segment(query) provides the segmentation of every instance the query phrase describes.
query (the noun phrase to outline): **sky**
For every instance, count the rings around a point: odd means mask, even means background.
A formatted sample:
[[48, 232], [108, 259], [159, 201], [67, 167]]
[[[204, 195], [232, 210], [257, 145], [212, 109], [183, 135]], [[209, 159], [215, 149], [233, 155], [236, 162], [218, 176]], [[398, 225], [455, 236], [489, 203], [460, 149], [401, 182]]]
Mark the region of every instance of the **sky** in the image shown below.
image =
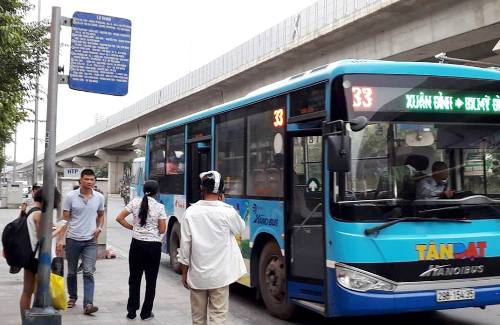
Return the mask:
[[[69, 89], [67, 85], [59, 85], [58, 97], [57, 138], [58, 144], [95, 124], [96, 114], [105, 117], [117, 112], [211, 61], [285, 19], [298, 13], [316, 0], [186, 0], [179, 1], [155, 0], [134, 1], [130, 0], [41, 0], [41, 19], [50, 20], [52, 6], [60, 6], [62, 16], [71, 17], [75, 11], [80, 11], [130, 19], [132, 23], [129, 86], [129, 93], [125, 96], [121, 97], [81, 92]], [[16, 158], [18, 162], [31, 161], [33, 154], [34, 124], [26, 122], [18, 126]], [[61, 35], [60, 66], [65, 66], [64, 74], [69, 73], [69, 61], [71, 28], [62, 26]], [[45, 123], [39, 123], [39, 154], [43, 153], [43, 145], [45, 130]], [[45, 120], [47, 104], [43, 94], [43, 99], [39, 105], [39, 119]], [[37, 18], [37, 8], [38, 0], [30, 0], [34, 7], [27, 20], [34, 22]], [[11, 142], [6, 149], [6, 154], [11, 161], [14, 157], [14, 146]], [[40, 78], [41, 91], [47, 90], [47, 76]], [[26, 102], [24, 108], [34, 108], [34, 102]]]

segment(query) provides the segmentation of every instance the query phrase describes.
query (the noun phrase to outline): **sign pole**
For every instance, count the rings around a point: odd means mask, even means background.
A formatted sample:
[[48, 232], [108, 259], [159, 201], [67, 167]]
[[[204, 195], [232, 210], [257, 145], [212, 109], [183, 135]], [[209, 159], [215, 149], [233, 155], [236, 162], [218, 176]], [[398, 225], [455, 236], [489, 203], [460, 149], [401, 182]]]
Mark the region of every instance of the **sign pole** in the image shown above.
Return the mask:
[[49, 60], [49, 74], [47, 98], [47, 107], [46, 130], [44, 161], [43, 186], [44, 195], [46, 200], [45, 212], [43, 212], [41, 224], [41, 235], [39, 249], [39, 260], [37, 276], [37, 289], [33, 307], [32, 309], [28, 311], [23, 319], [23, 324], [51, 324], [58, 325], [62, 323], [61, 316], [52, 306], [51, 297], [49, 293], [49, 285], [51, 265], [52, 228], [56, 174], [55, 172], [56, 142], [57, 102], [59, 77], [58, 72], [61, 19], [61, 7], [52, 7], [51, 34]]

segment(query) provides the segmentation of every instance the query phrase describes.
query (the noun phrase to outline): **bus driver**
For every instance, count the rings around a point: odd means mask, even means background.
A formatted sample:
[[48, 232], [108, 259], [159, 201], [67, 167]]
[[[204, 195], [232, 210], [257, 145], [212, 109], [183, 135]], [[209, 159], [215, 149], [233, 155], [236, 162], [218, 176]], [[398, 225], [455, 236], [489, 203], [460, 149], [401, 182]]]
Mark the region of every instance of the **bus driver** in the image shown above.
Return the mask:
[[416, 199], [434, 199], [438, 198], [449, 199], [453, 197], [455, 193], [453, 190], [449, 190], [447, 182], [449, 172], [448, 171], [448, 167], [446, 163], [441, 161], [435, 161], [431, 167], [432, 175], [427, 177], [423, 179], [417, 184], [416, 195]]

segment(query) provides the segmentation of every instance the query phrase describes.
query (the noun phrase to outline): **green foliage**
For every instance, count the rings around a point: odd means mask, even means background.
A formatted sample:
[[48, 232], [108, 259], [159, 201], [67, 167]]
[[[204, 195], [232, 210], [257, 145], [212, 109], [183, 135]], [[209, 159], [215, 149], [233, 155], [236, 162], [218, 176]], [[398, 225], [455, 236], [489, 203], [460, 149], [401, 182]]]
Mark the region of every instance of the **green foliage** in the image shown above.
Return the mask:
[[18, 123], [22, 122], [27, 116], [26, 112], [18, 110], [27, 102], [34, 99], [34, 91], [36, 84], [36, 77], [40, 75], [47, 66], [47, 59], [49, 43], [46, 23], [28, 23], [23, 20], [31, 7], [28, 0], [0, 0], [0, 149], [0, 168], [2, 168], [5, 160], [3, 147], [12, 140], [12, 135]]
[[103, 167], [97, 167], [93, 168], [97, 178], [107, 178], [108, 176], [108, 169], [107, 165]]

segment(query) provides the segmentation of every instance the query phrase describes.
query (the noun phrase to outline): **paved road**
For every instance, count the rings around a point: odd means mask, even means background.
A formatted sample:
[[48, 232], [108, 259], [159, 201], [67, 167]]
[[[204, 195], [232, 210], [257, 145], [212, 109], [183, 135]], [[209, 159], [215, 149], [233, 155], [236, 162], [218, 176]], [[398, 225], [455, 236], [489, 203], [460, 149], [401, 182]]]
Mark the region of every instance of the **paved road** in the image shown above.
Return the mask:
[[[353, 318], [325, 319], [307, 310], [301, 309], [293, 322], [287, 322], [276, 319], [268, 315], [264, 306], [261, 302], [256, 301], [254, 291], [239, 285], [234, 285], [231, 291], [230, 309], [231, 319], [236, 324], [253, 324], [257, 325], [278, 324], [351, 324], [356, 321], [363, 323], [373, 322], [387, 324], [448, 324], [459, 325], [500, 324], [500, 306], [489, 307], [485, 310], [474, 308], [437, 312], [422, 313], [402, 315]], [[108, 243], [120, 253], [126, 255], [130, 241], [130, 232], [115, 222], [114, 218], [123, 206], [118, 198], [109, 199], [108, 216]], [[159, 283], [159, 291], [163, 281], [168, 282], [168, 286], [176, 288], [180, 295], [185, 295], [184, 290], [180, 284], [178, 276], [168, 267], [168, 256], [163, 256], [159, 278], [163, 279]]]

